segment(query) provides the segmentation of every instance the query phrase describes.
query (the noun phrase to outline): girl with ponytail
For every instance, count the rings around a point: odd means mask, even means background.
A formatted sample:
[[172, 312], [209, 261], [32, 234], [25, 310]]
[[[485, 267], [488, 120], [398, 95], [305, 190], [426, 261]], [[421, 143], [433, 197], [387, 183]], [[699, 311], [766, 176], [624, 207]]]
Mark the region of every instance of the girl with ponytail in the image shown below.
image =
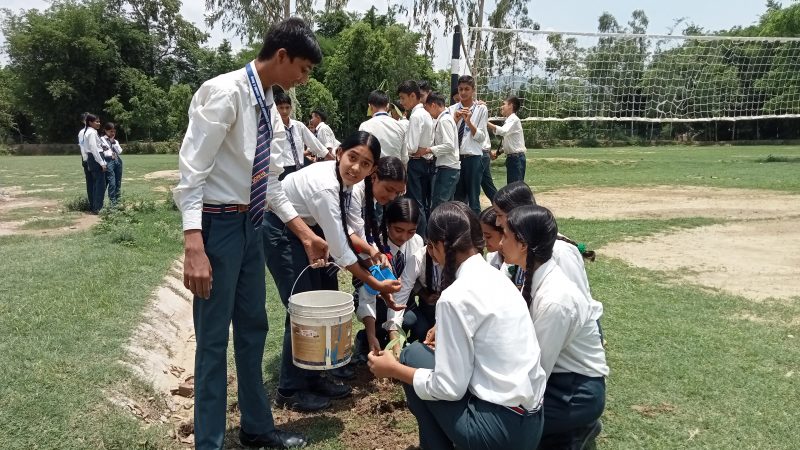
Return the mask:
[[[351, 242], [347, 219], [353, 187], [371, 176], [375, 171], [380, 154], [380, 142], [367, 132], [357, 132], [345, 140], [338, 149], [336, 160], [316, 163], [288, 175], [281, 183], [287, 199], [301, 219], [328, 242], [330, 254], [336, 264], [347, 269], [358, 279], [387, 296], [399, 290], [400, 282], [396, 280], [378, 281], [368, 271], [369, 263], [362, 260]], [[271, 212], [266, 214], [262, 228], [266, 263], [284, 305], [288, 306], [289, 297], [294, 293], [316, 290], [338, 290], [336, 272], [323, 268], [305, 270], [309, 262], [302, 243], [277, 215]], [[292, 362], [291, 329], [287, 312], [279, 384], [276, 402], [280, 405], [297, 410], [310, 411], [323, 409], [330, 406], [330, 398], [340, 398], [350, 395], [351, 388], [320, 377], [318, 372], [297, 368]], [[371, 183], [366, 183], [364, 204], [372, 204]]]
[[548, 209], [540, 206], [522, 206], [514, 209], [508, 214], [501, 246], [506, 262], [526, 268], [522, 296], [529, 310], [541, 352], [541, 364], [548, 377], [547, 386], [544, 397], [545, 421], [542, 443], [546, 448], [579, 448], [599, 434], [601, 427], [599, 420], [605, 405], [605, 377], [609, 374], [598, 321], [603, 310], [594, 308], [592, 299], [586, 297], [553, 260], [553, 251], [558, 235], [556, 220]]
[[534, 448], [538, 445], [543, 424], [542, 397], [546, 380], [539, 363], [540, 351], [521, 295], [502, 275], [485, 261], [478, 250], [482, 246], [477, 215], [459, 202], [445, 202], [432, 212], [427, 227], [428, 251], [434, 261], [442, 267], [441, 296], [436, 304], [437, 332], [436, 351], [417, 341], [404, 349], [398, 362], [391, 351], [369, 354], [369, 369], [378, 377], [394, 378], [403, 382], [409, 409], [417, 418], [421, 448], [430, 449], [452, 448], [521, 450]]

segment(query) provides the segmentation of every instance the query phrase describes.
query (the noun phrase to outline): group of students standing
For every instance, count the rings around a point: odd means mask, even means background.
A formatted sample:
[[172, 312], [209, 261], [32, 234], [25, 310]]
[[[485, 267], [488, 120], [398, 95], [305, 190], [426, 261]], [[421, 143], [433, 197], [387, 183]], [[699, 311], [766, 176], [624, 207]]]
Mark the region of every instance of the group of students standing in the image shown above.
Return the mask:
[[103, 207], [107, 190], [111, 204], [116, 205], [120, 199], [123, 168], [121, 154], [123, 150], [116, 138], [116, 129], [114, 123], [108, 122], [102, 126], [102, 137], [98, 132], [101, 127], [101, 121], [96, 115], [84, 112], [82, 121], [84, 126], [78, 133], [78, 139], [82, 160], [82, 165], [85, 178], [89, 209], [92, 214], [98, 214]]
[[[495, 226], [504, 230], [500, 253], [491, 257], [494, 267], [481, 256], [486, 243], [477, 212], [488, 112], [474, 100], [474, 79], [463, 76], [459, 81], [460, 104], [446, 109], [444, 96], [431, 91], [423, 97], [416, 82], [403, 82], [397, 92], [409, 115], [407, 121], [391, 117], [387, 95], [375, 90], [368, 98], [374, 116], [340, 143], [330, 134], [322, 111], [312, 113], [311, 130], [291, 117], [291, 99], [272, 90], [273, 84], [287, 89], [304, 82], [323, 56], [311, 29], [300, 19], [291, 18], [272, 25], [257, 58], [241, 69], [206, 81], [193, 96], [189, 111], [189, 125], [179, 154], [180, 181], [173, 194], [182, 215], [184, 235], [184, 285], [194, 293], [195, 359], [195, 446], [199, 449], [222, 449], [225, 435], [227, 348], [232, 323], [241, 425], [238, 438], [245, 447], [298, 448], [308, 443], [304, 435], [276, 429], [263, 381], [262, 362], [267, 329], [265, 270], [269, 271], [284, 307], [292, 294], [314, 290], [338, 290], [337, 271], [342, 267], [354, 276], [359, 318], [364, 321], [363, 351], [374, 374], [403, 380], [411, 412], [418, 418], [421, 448], [495, 449], [500, 448], [578, 448], [598, 431], [605, 398], [605, 361], [598, 320], [603, 307], [575, 285], [553, 261], [558, 237], [555, 221], [546, 209], [533, 205], [532, 193], [523, 182], [511, 183], [494, 195]], [[286, 313], [276, 404], [297, 410], [320, 411], [353, 391], [340, 380], [353, 375], [346, 370], [323, 374], [298, 368], [292, 363], [291, 332]], [[393, 352], [380, 350], [400, 327], [411, 329], [416, 340], [396, 360]], [[505, 204], [506, 191], [521, 185], [530, 193], [528, 204]], [[398, 280], [377, 280], [367, 268], [375, 263], [391, 267]], [[521, 292], [509, 278], [512, 264], [523, 280]], [[519, 108], [510, 98], [503, 110]]]

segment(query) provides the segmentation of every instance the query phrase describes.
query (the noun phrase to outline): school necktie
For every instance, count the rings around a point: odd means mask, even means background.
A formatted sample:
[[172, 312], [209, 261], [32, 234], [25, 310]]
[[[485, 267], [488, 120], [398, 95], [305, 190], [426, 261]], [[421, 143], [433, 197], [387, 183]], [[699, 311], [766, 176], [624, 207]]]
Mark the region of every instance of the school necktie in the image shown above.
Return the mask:
[[400, 278], [405, 267], [405, 256], [401, 250], [398, 250], [393, 261], [394, 270], [396, 278]]
[[291, 148], [292, 155], [295, 163], [296, 168], [299, 169], [303, 167], [303, 161], [299, 157], [297, 153], [296, 144], [293, 138], [293, 126], [286, 128], [287, 135]]
[[263, 218], [266, 199], [266, 192], [269, 173], [270, 153], [270, 144], [272, 137], [271, 127], [268, 122], [269, 118], [269, 113], [262, 115], [259, 121], [256, 150], [253, 164], [251, 190], [249, 208], [251, 215], [251, 221], [257, 227], [259, 227]]
[[463, 118], [459, 127], [458, 134], [459, 148], [461, 148], [463, 139], [464, 139], [466, 130], [466, 122]]

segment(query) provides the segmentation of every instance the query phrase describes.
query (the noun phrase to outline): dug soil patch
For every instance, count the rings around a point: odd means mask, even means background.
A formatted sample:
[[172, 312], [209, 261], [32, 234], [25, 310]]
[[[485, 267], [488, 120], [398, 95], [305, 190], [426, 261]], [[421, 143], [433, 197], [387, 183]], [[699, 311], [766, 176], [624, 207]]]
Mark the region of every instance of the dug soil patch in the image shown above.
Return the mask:
[[178, 170], [164, 170], [162, 171], [158, 171], [152, 172], [145, 174], [143, 178], [147, 180], [163, 180], [176, 181], [180, 180], [180, 174]]
[[[0, 189], [0, 236], [17, 235], [40, 235], [55, 236], [73, 232], [87, 230], [99, 222], [99, 216], [84, 214], [79, 216], [69, 225], [43, 229], [24, 229], [23, 226], [30, 221], [38, 219], [48, 219], [58, 217], [61, 209], [57, 201], [53, 200], [34, 197], [24, 197], [27, 193], [46, 191], [49, 189], [43, 189], [31, 191], [23, 191], [17, 186]], [[14, 216], [15, 211], [25, 210], [24, 214], [16, 214], [17, 218], [9, 220], [7, 216]], [[62, 190], [62, 188], [52, 188], [56, 190]], [[3, 216], [7, 217], [4, 221]]]
[[800, 217], [786, 219], [755, 220], [713, 225], [664, 233], [648, 237], [609, 244], [599, 250], [600, 254], [624, 259], [636, 266], [659, 271], [670, 271], [683, 281], [710, 287], [755, 300], [771, 298], [787, 299], [800, 296], [800, 224]]
[[568, 188], [536, 193], [537, 203], [551, 209], [557, 218], [598, 219], [657, 219], [699, 217], [730, 219], [756, 219], [779, 218], [790, 216], [800, 217], [800, 195], [790, 194], [767, 190], [738, 189], [686, 186], [655, 186], [651, 187], [624, 187]]

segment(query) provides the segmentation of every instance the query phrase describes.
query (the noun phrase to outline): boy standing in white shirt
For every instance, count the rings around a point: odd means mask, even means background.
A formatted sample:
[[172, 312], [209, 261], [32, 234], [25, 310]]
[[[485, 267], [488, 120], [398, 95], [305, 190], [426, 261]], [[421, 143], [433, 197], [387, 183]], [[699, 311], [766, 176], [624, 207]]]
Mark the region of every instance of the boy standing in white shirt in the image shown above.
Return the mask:
[[302, 435], [276, 429], [263, 383], [262, 362], [267, 329], [265, 271], [261, 226], [267, 205], [288, 217], [287, 226], [301, 237], [311, 264], [323, 264], [327, 259], [327, 243], [315, 235], [293, 209], [278, 180], [281, 168], [269, 160], [280, 158], [277, 149], [271, 146], [272, 139], [285, 139], [285, 130], [273, 102], [272, 85], [278, 84], [287, 89], [306, 82], [313, 66], [321, 61], [322, 53], [311, 30], [301, 19], [291, 18], [275, 24], [269, 29], [258, 57], [243, 68], [206, 81], [193, 96], [189, 111], [189, 124], [179, 155], [180, 182], [174, 190], [174, 199], [182, 214], [184, 235], [184, 285], [195, 295], [193, 304], [196, 341], [195, 372], [195, 410], [194, 425], [196, 450], [222, 449], [226, 432], [227, 356], [229, 329], [232, 322], [241, 420], [239, 439], [244, 446], [290, 448], [306, 446], [306, 439]]
[[430, 214], [431, 190], [435, 169], [433, 153], [422, 154], [420, 150], [431, 147], [433, 140], [433, 121], [430, 115], [426, 112], [422, 103], [420, 89], [416, 82], [412, 80], [407, 80], [398, 87], [397, 91], [401, 103], [407, 111], [410, 111], [408, 129], [405, 135], [405, 145], [409, 158], [407, 169], [408, 176], [407, 189], [407, 195], [416, 201], [421, 212], [417, 230], [419, 234], [425, 235], [427, 218]]
[[481, 211], [479, 198], [484, 167], [482, 161], [484, 142], [487, 136], [488, 111], [485, 105], [476, 103], [474, 98], [475, 90], [475, 79], [467, 74], [458, 79], [458, 90], [460, 102], [450, 107], [450, 112], [456, 122], [458, 133], [457, 137], [460, 151], [461, 167], [459, 182], [455, 194], [455, 199], [467, 203], [477, 216]]
[[291, 119], [292, 105], [290, 97], [284, 93], [279, 93], [274, 96], [276, 106], [286, 130], [285, 139], [275, 139], [272, 145], [278, 148], [280, 152], [280, 158], [274, 162], [284, 170], [279, 177], [280, 181], [289, 174], [302, 168], [305, 164], [305, 148], [307, 147], [312, 155], [321, 159], [333, 159], [333, 155], [314, 135], [302, 122]]
[[313, 130], [316, 137], [330, 152], [335, 152], [338, 147], [339, 147], [340, 143], [336, 138], [333, 131], [325, 122], [327, 119], [327, 115], [322, 110], [318, 109], [311, 112], [310, 126]]
[[500, 151], [506, 154], [507, 184], [517, 181], [524, 181], [526, 168], [526, 160], [524, 138], [522, 124], [516, 113], [517, 113], [520, 107], [520, 98], [511, 96], [506, 99], [501, 107], [501, 113], [506, 119], [504, 124], [501, 127], [491, 123], [487, 124], [489, 130], [504, 138], [502, 144]]
[[437, 92], [432, 92], [426, 97], [425, 108], [435, 121], [433, 146], [422, 151], [423, 154], [431, 153], [435, 156], [436, 166], [432, 189], [431, 210], [435, 209], [440, 204], [452, 200], [459, 180], [460, 168], [459, 152], [457, 144], [457, 128], [450, 112], [445, 105], [445, 99], [443, 95]]
[[381, 145], [381, 157], [390, 156], [399, 158], [405, 165], [409, 161], [407, 150], [404, 145], [405, 129], [399, 121], [392, 118], [388, 112], [389, 100], [388, 96], [385, 92], [378, 90], [374, 90], [369, 95], [368, 100], [368, 104], [373, 112], [372, 117], [360, 125], [359, 130], [368, 132], [376, 137]]

